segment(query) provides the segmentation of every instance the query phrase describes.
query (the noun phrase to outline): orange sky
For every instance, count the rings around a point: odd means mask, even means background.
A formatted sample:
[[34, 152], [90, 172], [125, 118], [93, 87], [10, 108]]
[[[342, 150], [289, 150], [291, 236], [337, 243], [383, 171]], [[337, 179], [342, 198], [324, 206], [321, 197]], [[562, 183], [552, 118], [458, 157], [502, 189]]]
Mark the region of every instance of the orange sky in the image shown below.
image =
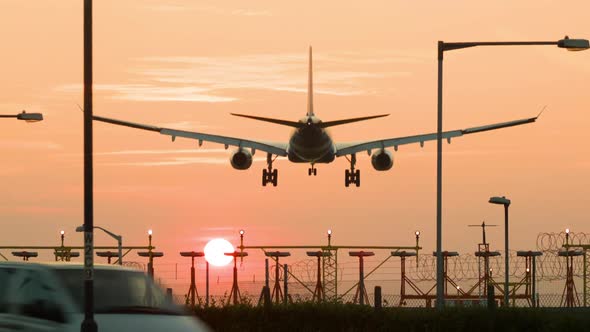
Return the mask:
[[[435, 131], [436, 119], [436, 41], [557, 40], [568, 34], [573, 38], [590, 38], [587, 15], [590, 5], [585, 1], [506, 1], [482, 2], [464, 1], [376, 1], [368, 2], [298, 1], [287, 4], [275, 1], [129, 1], [95, 0], [95, 114], [182, 129], [268, 140], [287, 141], [289, 128], [229, 116], [233, 112], [296, 120], [305, 114], [306, 48], [314, 46], [315, 112], [324, 120], [390, 112], [387, 118], [333, 128], [331, 133], [336, 142], [394, 137]], [[365, 154], [358, 158], [363, 180], [361, 188], [343, 188], [346, 160], [318, 166], [318, 177], [307, 177], [307, 165], [276, 162], [280, 175], [278, 188], [259, 186], [264, 162], [256, 162], [247, 172], [232, 169], [222, 145], [208, 144], [197, 150], [195, 141], [179, 139], [174, 143], [159, 134], [95, 123], [95, 224], [124, 235], [126, 245], [144, 244], [147, 228], [153, 228], [157, 248], [166, 252], [169, 262], [182, 261], [176, 252], [201, 248], [211, 237], [225, 237], [236, 243], [239, 228], [246, 228], [248, 244], [323, 244], [325, 231], [332, 227], [336, 244], [412, 245], [414, 229], [422, 230], [422, 244], [430, 252], [435, 246], [436, 169], [434, 144], [401, 147], [395, 155], [395, 166], [390, 172], [376, 172]], [[538, 232], [557, 232], [565, 228], [589, 233], [586, 208], [590, 202], [590, 161], [588, 154], [590, 52], [570, 52], [547, 46], [466, 49], [445, 54], [444, 129], [455, 129], [533, 116], [546, 104], [548, 109], [536, 124], [456, 139], [444, 148], [444, 249], [473, 252], [481, 234], [465, 225], [483, 221], [502, 225], [502, 208], [486, 203], [491, 194], [511, 197], [511, 248], [533, 249]], [[72, 233], [83, 222], [82, 115], [76, 104], [82, 104], [82, 1], [51, 0], [30, 2], [4, 0], [0, 6], [0, 38], [2, 45], [0, 110], [3, 115], [22, 110], [45, 113], [45, 122], [28, 124], [2, 119], [0, 140], [2, 195], [0, 215], [4, 225], [0, 238], [2, 245], [57, 245], [59, 229], [66, 229], [69, 243], [81, 244], [81, 237]], [[503, 229], [498, 227], [487, 234], [494, 249], [503, 247]], [[97, 232], [97, 245], [112, 245], [111, 239]]]

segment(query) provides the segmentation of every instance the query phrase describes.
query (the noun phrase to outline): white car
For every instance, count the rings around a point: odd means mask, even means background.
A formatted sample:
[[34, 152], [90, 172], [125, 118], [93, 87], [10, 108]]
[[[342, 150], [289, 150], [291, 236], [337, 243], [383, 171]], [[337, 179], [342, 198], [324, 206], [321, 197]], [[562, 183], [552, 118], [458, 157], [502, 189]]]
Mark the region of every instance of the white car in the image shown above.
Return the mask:
[[[84, 289], [83, 266], [79, 264], [44, 264], [17, 262], [0, 262], [0, 332], [9, 331], [50, 331], [79, 332], [84, 318]], [[94, 279], [94, 316], [99, 331], [144, 332], [183, 332], [210, 331], [204, 323], [171, 302], [160, 288], [153, 283], [150, 277], [139, 271], [112, 265], [96, 265]]]

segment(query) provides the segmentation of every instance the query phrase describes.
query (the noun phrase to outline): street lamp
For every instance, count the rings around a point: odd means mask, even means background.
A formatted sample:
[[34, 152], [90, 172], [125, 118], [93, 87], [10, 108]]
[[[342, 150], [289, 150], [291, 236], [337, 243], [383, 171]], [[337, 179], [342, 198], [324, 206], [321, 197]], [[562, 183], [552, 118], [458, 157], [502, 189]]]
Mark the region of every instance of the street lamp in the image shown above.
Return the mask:
[[511, 203], [511, 201], [504, 196], [500, 197], [498, 196], [494, 196], [489, 199], [489, 203], [503, 205], [505, 214], [505, 272], [504, 295], [504, 305], [508, 307], [509, 301], [508, 297], [509, 289], [509, 239], [508, 216], [508, 209]]
[[22, 113], [20, 113], [12, 115], [0, 115], [0, 118], [15, 118], [19, 120], [23, 120], [27, 122], [35, 122], [42, 121], [44, 116], [40, 113], [26, 113], [23, 109]]
[[[116, 240], [117, 240], [118, 244], [118, 261], [119, 265], [122, 265], [122, 237], [121, 235], [117, 235], [99, 226], [93, 226], [93, 228], [102, 230], [103, 231]], [[84, 225], [82, 225], [76, 228], [76, 232], [84, 232]]]
[[[438, 41], [438, 76], [437, 99], [437, 211], [436, 209], [437, 221], [436, 228], [437, 234], [436, 238], [437, 284], [437, 306], [444, 307], [444, 291], [443, 280], [444, 276], [443, 267], [442, 242], [442, 137], [442, 129], [443, 125], [442, 118], [442, 88], [443, 66], [444, 52], [459, 49], [480, 46], [521, 46], [544, 45], [552, 45], [572, 51], [578, 51], [590, 48], [590, 44], [588, 40], [584, 39], [571, 39], [566, 36], [565, 38], [557, 41], [528, 41], [506, 42], [450, 42]], [[534, 117], [530, 122], [534, 121]]]

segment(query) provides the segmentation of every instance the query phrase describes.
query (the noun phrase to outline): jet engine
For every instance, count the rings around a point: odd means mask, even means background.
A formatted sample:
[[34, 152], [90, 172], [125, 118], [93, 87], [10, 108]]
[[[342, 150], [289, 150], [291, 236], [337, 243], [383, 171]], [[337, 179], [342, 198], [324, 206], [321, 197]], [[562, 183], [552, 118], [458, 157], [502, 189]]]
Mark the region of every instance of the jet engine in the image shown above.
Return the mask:
[[252, 164], [253, 158], [252, 160], [252, 155], [248, 150], [242, 149], [238, 149], [232, 154], [230, 158], [230, 162], [233, 168], [236, 169], [241, 170], [245, 170], [249, 168]]
[[391, 169], [393, 165], [393, 158], [392, 154], [388, 151], [383, 149], [384, 150], [380, 150], [372, 155], [371, 159], [372, 165], [373, 166], [375, 170], [381, 171], [385, 171]]

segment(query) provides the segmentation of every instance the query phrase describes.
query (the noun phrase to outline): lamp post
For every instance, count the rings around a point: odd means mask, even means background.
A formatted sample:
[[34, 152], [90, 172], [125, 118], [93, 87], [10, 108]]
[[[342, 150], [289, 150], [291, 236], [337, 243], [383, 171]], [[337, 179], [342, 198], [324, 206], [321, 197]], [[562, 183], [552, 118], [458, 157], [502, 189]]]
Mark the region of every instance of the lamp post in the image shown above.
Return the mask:
[[504, 196], [500, 197], [498, 196], [494, 196], [489, 199], [489, 203], [502, 205], [504, 206], [505, 222], [505, 271], [504, 294], [504, 305], [507, 306], [509, 305], [509, 244], [509, 239], [508, 216], [508, 209], [511, 203], [511, 201]]
[[442, 244], [442, 137], [442, 129], [443, 125], [442, 118], [442, 96], [443, 66], [444, 52], [454, 50], [478, 46], [522, 46], [545, 45], [552, 45], [561, 48], [565, 48], [572, 51], [585, 50], [590, 48], [590, 44], [588, 40], [584, 39], [570, 39], [566, 36], [565, 38], [557, 41], [527, 41], [505, 42], [450, 42], [438, 41], [438, 75], [437, 98], [437, 211], [436, 209], [437, 221], [436, 228], [437, 234], [436, 239], [437, 283], [437, 307], [442, 308], [444, 305], [444, 289], [442, 281], [444, 277], [443, 267]]
[[84, 319], [81, 325], [81, 332], [97, 332], [98, 328], [94, 316], [94, 265], [93, 256], [94, 246], [93, 235], [94, 217], [93, 186], [93, 127], [92, 123], [93, 119], [93, 60], [92, 19], [93, 15], [92, 10], [92, 0], [84, 0], [83, 11], [83, 105], [84, 112], [83, 121], [83, 143], [84, 159], [83, 163], [84, 185]]
[[43, 120], [43, 115], [40, 113], [26, 113], [23, 109], [22, 113], [20, 113], [12, 115], [0, 115], [0, 118], [14, 118], [28, 122], [38, 122]]
[[[113, 238], [117, 240], [118, 246], [118, 261], [119, 265], [122, 265], [122, 237], [121, 235], [117, 235], [99, 226], [93, 226], [93, 228], [102, 230], [103, 231], [107, 234]], [[84, 232], [84, 226], [82, 225], [76, 228], [76, 232]]]

